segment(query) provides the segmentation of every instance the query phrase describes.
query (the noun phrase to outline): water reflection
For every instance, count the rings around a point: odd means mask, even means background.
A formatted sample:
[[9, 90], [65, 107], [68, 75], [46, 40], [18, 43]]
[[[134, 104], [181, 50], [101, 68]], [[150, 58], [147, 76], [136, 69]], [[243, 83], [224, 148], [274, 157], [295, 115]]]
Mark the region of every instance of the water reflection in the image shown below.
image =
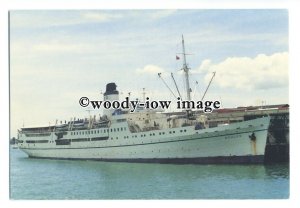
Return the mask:
[[278, 164], [266, 165], [265, 167], [266, 175], [271, 178], [277, 179], [280, 178], [284, 178], [288, 179], [289, 177], [289, 165], [288, 163], [284, 163], [282, 164]]
[[288, 164], [264, 165], [182, 165], [158, 164], [117, 163], [90, 161], [75, 161], [32, 159], [28, 158], [19, 152], [14, 152], [11, 156], [10, 176], [11, 180], [11, 197], [15, 199], [241, 199], [288, 198], [289, 194], [289, 168]]

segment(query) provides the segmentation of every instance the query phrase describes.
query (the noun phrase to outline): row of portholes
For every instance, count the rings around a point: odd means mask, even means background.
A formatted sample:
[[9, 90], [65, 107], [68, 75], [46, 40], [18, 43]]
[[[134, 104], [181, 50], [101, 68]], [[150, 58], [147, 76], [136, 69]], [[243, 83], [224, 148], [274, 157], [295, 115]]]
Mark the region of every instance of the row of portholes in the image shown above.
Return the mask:
[[104, 129], [102, 130], [103, 129], [99, 130], [89, 130], [77, 131], [73, 131], [72, 130], [71, 135], [77, 135], [92, 134], [107, 133], [110, 131], [110, 132], [114, 132], [125, 131], [126, 129], [126, 127], [121, 127], [119, 128]]

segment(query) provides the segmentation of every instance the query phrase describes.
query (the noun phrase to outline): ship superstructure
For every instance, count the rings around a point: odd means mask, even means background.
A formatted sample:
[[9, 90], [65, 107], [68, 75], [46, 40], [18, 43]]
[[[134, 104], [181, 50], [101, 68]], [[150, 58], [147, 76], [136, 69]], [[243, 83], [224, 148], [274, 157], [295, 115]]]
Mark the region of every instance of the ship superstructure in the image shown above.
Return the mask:
[[[270, 121], [270, 117], [264, 117], [210, 128], [204, 115], [198, 116], [194, 116], [191, 110], [187, 110], [185, 115], [172, 116], [153, 110], [143, 110], [132, 113], [128, 111], [116, 110], [105, 110], [102, 117], [98, 119], [94, 118], [77, 120], [72, 120], [67, 123], [63, 124], [44, 127], [30, 128], [22, 128], [18, 133], [18, 145], [21, 150], [28, 154], [29, 157], [40, 158], [63, 159], [76, 159], [110, 161], [139, 162], [178, 163], [260, 163], [264, 162], [265, 149]], [[119, 93], [115, 83], [108, 83], [104, 95], [104, 100], [119, 100]], [[183, 70], [185, 74], [187, 93], [187, 99], [190, 100], [189, 74], [189, 69], [186, 63], [184, 41], [182, 36], [183, 54]]]

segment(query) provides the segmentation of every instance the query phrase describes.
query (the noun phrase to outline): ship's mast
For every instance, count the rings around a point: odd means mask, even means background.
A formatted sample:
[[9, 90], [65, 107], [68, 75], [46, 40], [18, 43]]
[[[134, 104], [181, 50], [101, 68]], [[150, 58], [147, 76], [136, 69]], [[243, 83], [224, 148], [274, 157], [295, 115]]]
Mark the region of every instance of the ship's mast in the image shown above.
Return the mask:
[[185, 52], [184, 39], [182, 34], [182, 42], [183, 58], [183, 70], [185, 74], [186, 88], [187, 96], [187, 100], [189, 101], [191, 100], [191, 96], [190, 93], [191, 93], [189, 81], [189, 69], [186, 62], [186, 54]]

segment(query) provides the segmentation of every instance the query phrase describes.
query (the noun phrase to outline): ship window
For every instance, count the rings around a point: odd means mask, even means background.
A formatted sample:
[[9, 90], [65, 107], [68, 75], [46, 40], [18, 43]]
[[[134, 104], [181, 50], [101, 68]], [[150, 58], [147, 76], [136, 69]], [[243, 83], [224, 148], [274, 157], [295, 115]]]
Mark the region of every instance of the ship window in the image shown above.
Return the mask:
[[153, 136], [155, 136], [155, 133], [153, 133]]
[[159, 135], [161, 135], [161, 132], [159, 132]]
[[175, 131], [172, 132], [175, 133]]
[[143, 137], [143, 135], [140, 136]]
[[170, 131], [169, 133], [171, 134], [173, 132]]
[[184, 129], [184, 132], [186, 132], [186, 129]]
[[182, 132], [182, 130], [179, 131]]
[[99, 129], [98, 132], [99, 134]]
[[117, 131], [119, 131], [119, 128], [117, 128]]
[[114, 132], [116, 132], [116, 129], [114, 127]]
[[90, 141], [97, 141], [106, 140], [109, 138], [107, 137], [95, 137], [90, 139], [92, 140]]
[[[104, 134], [106, 132], [105, 128], [104, 130]], [[101, 131], [102, 131], [102, 130], [101, 129]]]
[[150, 135], [151, 136], [152, 136], [151, 132]]
[[80, 138], [78, 139], [72, 139], [72, 142], [79, 142], [88, 141], [88, 139], [86, 138]]
[[72, 131], [71, 134], [72, 135], [73, 135]]
[[111, 129], [111, 133], [113, 130], [114, 129]]
[[121, 127], [121, 131], [123, 131], [123, 127]]

